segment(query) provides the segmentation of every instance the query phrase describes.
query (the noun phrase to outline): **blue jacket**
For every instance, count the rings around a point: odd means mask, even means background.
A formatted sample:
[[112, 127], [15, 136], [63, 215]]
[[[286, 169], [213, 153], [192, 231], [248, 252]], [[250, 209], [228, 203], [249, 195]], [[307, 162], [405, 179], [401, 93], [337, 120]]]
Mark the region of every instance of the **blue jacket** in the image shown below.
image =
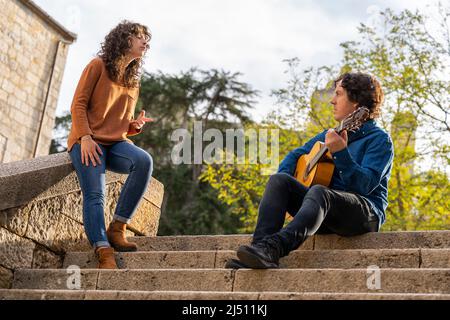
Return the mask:
[[[368, 200], [371, 205], [373, 210], [379, 218], [379, 228], [385, 221], [385, 213], [388, 203], [388, 182], [391, 172], [394, 154], [394, 150], [392, 141], [388, 133], [381, 129], [373, 119], [365, 122], [361, 129], [353, 133], [349, 133], [349, 140], [347, 148], [332, 154], [335, 167], [334, 173], [331, 182], [330, 188], [337, 190], [341, 190], [356, 193]], [[324, 142], [327, 129], [310, 140], [303, 146], [291, 151], [280, 164], [278, 171], [293, 175], [296, 168], [297, 161], [301, 155], [309, 153], [315, 143], [318, 141]]]

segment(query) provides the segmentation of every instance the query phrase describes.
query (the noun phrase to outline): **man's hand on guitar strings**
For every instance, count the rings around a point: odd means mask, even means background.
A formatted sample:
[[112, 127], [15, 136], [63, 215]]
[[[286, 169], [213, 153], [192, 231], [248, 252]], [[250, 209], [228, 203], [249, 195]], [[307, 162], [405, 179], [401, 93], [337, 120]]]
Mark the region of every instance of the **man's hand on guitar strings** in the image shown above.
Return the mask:
[[348, 139], [347, 131], [346, 130], [342, 131], [340, 135], [333, 129], [329, 129], [327, 133], [325, 139], [325, 144], [326, 146], [332, 154], [342, 150], [346, 148], [347, 147]]

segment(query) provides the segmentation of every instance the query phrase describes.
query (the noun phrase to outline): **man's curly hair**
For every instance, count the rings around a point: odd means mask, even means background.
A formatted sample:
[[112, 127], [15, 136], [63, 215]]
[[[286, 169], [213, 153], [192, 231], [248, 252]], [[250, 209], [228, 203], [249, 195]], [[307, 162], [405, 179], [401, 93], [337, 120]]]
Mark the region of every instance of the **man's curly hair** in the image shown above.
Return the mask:
[[[124, 69], [125, 57], [132, 45], [132, 36], [137, 36], [141, 35], [145, 37], [150, 41], [151, 37], [151, 34], [147, 27], [143, 25], [125, 20], [123, 20], [114, 28], [113, 28], [105, 38], [101, 45], [101, 49], [97, 54], [104, 62], [109, 76], [111, 80], [127, 87], [139, 87], [141, 72], [143, 64], [143, 59], [139, 58], [134, 60]], [[147, 50], [149, 47], [148, 42], [147, 44]]]
[[345, 73], [341, 75], [334, 81], [335, 87], [341, 81], [341, 86], [346, 90], [348, 97], [351, 102], [357, 103], [359, 107], [366, 106], [370, 111], [370, 119], [375, 119], [381, 115], [381, 108], [384, 101], [384, 93], [378, 80], [374, 77], [368, 74], [356, 72], [357, 73]]

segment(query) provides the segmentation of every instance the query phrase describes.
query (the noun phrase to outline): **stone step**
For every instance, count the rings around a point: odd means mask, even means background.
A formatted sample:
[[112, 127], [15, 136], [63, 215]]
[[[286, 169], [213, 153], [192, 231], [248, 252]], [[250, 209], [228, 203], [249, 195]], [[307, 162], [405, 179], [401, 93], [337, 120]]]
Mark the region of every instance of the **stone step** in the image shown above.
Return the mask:
[[154, 269], [132, 270], [103, 270], [85, 269], [78, 270], [46, 269], [40, 270], [27, 269], [17, 270], [14, 274], [13, 289], [43, 289], [60, 290], [71, 289], [73, 284], [77, 289], [90, 290], [167, 291], [206, 291], [281, 292], [329, 292], [352, 293], [423, 293], [450, 294], [450, 269], [439, 268], [431, 269], [381, 269], [377, 271], [373, 271], [365, 269], [282, 269], [256, 270], [242, 269], [238, 270], [216, 269]]
[[[311, 268], [315, 269], [328, 268], [341, 268], [345, 269], [360, 268], [365, 268], [371, 265], [376, 265], [381, 268], [450, 268], [450, 249], [363, 249], [361, 250], [296, 250], [280, 260], [280, 267], [285, 268]], [[116, 260], [120, 269], [165, 269], [224, 268], [226, 261], [231, 258], [236, 258], [236, 252], [227, 250], [219, 251], [158, 251], [123, 253], [116, 253]], [[93, 252], [71, 252], [66, 254], [64, 268], [75, 265], [83, 269], [96, 269], [98, 261]]]
[[[350, 237], [343, 237], [336, 235], [315, 235], [307, 239], [299, 249], [304, 250], [358, 249], [397, 249], [420, 248], [450, 248], [450, 231], [407, 231], [403, 232], [390, 232], [368, 233], [363, 235]], [[220, 250], [236, 250], [241, 244], [249, 244], [251, 240], [251, 235], [204, 235], [200, 236], [168, 236], [146, 237], [131, 237], [130, 240], [138, 243], [140, 251], [197, 251]], [[76, 246], [70, 251], [86, 251], [90, 250], [89, 246], [87, 244]]]
[[450, 294], [424, 294], [392, 293], [334, 293], [312, 292], [297, 293], [283, 292], [222, 292], [200, 291], [116, 291], [106, 290], [102, 291], [98, 290], [43, 290], [21, 289], [0, 289], [0, 300], [450, 300]]

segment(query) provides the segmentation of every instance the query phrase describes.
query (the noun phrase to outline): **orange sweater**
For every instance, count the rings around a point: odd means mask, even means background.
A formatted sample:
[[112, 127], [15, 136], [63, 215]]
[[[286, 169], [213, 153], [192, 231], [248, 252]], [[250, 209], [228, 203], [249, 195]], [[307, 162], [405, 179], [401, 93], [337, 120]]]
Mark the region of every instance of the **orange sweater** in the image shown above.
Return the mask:
[[136, 130], [130, 126], [130, 121], [134, 119], [134, 113], [136, 104], [139, 94], [139, 88], [130, 88], [124, 87], [110, 80], [102, 58], [96, 57], [87, 65], [82, 74], [75, 92], [71, 107], [72, 125], [68, 140], [68, 151], [70, 151], [75, 143], [80, 143], [80, 138], [86, 135], [91, 135], [97, 143], [108, 145], [118, 141], [126, 141], [132, 143], [127, 137], [139, 134], [142, 130]]

